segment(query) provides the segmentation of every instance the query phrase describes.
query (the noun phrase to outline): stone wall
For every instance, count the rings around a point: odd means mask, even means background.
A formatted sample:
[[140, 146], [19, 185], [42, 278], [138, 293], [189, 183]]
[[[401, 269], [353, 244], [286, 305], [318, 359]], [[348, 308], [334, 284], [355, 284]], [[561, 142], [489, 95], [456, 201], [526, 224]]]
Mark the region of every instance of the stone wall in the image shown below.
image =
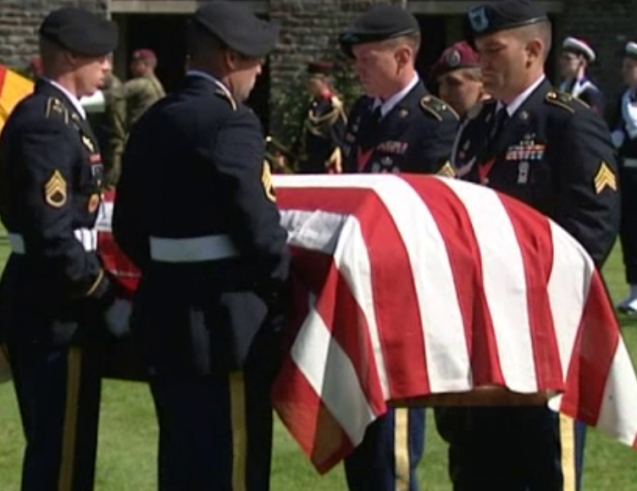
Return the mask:
[[37, 28], [46, 14], [56, 8], [64, 6], [75, 6], [97, 11], [106, 12], [107, 0], [0, 0], [0, 64], [19, 70], [24, 70], [32, 57], [36, 55], [38, 50], [37, 41]]

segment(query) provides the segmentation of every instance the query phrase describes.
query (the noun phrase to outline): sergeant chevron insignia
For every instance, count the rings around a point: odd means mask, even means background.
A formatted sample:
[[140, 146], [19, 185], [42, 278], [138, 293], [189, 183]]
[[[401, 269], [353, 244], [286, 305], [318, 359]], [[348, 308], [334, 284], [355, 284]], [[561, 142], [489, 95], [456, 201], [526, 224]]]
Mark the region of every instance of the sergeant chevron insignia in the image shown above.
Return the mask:
[[45, 185], [45, 201], [51, 206], [55, 208], [60, 208], [65, 205], [67, 198], [67, 184], [60, 172], [57, 169]]
[[595, 189], [597, 194], [600, 194], [607, 186], [614, 191], [617, 191], [617, 180], [615, 175], [609, 167], [606, 162], [602, 161], [599, 169], [594, 179], [594, 183]]
[[449, 161], [448, 160], [438, 172], [437, 174], [438, 176], [447, 177], [451, 178], [456, 177], [456, 172]]

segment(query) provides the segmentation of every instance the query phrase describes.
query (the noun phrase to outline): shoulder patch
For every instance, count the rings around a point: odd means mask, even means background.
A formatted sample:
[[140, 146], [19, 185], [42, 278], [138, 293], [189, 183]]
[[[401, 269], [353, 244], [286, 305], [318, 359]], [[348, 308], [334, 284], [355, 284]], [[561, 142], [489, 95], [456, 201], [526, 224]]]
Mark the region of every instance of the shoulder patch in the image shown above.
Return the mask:
[[599, 168], [597, 173], [594, 179], [594, 185], [596, 193], [599, 194], [607, 187], [613, 191], [617, 191], [617, 179], [614, 172], [611, 169], [606, 162], [602, 161]]
[[238, 107], [233, 97], [225, 91], [220, 88], [216, 90], [215, 95], [219, 96], [229, 102], [233, 110], [236, 111]]
[[62, 102], [58, 98], [54, 97], [50, 97], [47, 101], [47, 104], [45, 116], [46, 118], [55, 119], [59, 119], [63, 120], [67, 125], [69, 121], [69, 112]]
[[426, 95], [421, 99], [420, 104], [423, 109], [434, 117], [439, 121], [443, 121], [445, 117], [451, 116], [456, 119], [460, 119], [457, 113], [447, 104], [441, 100], [431, 95]]
[[551, 91], [546, 94], [545, 100], [547, 103], [555, 105], [564, 109], [572, 113], [574, 113], [576, 109], [575, 106], [575, 98], [571, 95], [567, 93], [563, 92], [555, 91]]
[[55, 170], [55, 171], [49, 180], [45, 184], [44, 188], [45, 200], [47, 204], [54, 208], [61, 208], [67, 203], [67, 183], [59, 171], [60, 170]]

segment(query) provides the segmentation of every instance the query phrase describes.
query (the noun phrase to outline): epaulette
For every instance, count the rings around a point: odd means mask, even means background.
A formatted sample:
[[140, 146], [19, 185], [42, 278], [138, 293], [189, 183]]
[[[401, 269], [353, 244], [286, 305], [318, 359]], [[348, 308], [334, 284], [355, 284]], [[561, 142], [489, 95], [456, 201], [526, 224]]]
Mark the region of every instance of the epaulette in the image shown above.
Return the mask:
[[67, 125], [69, 122], [70, 117], [68, 109], [64, 105], [58, 98], [54, 97], [50, 97], [47, 101], [47, 105], [46, 110], [45, 117], [53, 119], [54, 118], [63, 120]]
[[440, 121], [444, 121], [445, 115], [452, 115], [456, 119], [460, 119], [458, 115], [453, 108], [441, 100], [431, 95], [426, 95], [421, 99], [420, 104], [422, 108], [433, 116]]
[[238, 107], [234, 99], [229, 93], [224, 90], [220, 88], [216, 90], [215, 94], [221, 97], [229, 102], [233, 110], [236, 111]]
[[576, 109], [574, 105], [578, 99], [567, 93], [558, 91], [549, 91], [545, 97], [545, 101], [551, 104], [555, 105], [564, 109], [572, 113], [575, 113]]
[[330, 101], [333, 107], [340, 110], [343, 108], [343, 103], [337, 96], [333, 95]]

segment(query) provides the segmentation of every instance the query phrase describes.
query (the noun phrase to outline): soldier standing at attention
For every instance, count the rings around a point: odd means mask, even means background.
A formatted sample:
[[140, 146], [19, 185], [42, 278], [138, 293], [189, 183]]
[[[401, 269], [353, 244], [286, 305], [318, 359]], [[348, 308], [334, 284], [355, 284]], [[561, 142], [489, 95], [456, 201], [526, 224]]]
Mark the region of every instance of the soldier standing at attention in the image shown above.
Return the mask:
[[311, 97], [310, 104], [305, 117], [299, 138], [294, 147], [293, 153], [298, 155], [297, 169], [300, 174], [317, 174], [329, 172], [342, 173], [342, 149], [346, 123], [346, 118], [342, 101], [334, 94], [329, 81], [329, 76], [333, 68], [333, 64], [326, 62], [313, 62], [308, 65], [308, 76], [307, 87]]
[[107, 328], [111, 330], [125, 326], [130, 308], [125, 302], [116, 300], [115, 282], [111, 282], [96, 253], [97, 233], [94, 228], [101, 199], [103, 167], [98, 144], [78, 99], [96, 93], [111, 65], [108, 56], [117, 46], [117, 25], [78, 8], [64, 8], [51, 12], [39, 27], [39, 39], [43, 73], [31, 95], [18, 105], [9, 118], [0, 141], [0, 216], [7, 229], [12, 252], [0, 283], [0, 325], [4, 330], [26, 442], [22, 478], [22, 491], [64, 490], [82, 491], [93, 490], [101, 383], [98, 364]]
[[[340, 37], [341, 46], [346, 54], [354, 59], [354, 66], [366, 94], [356, 102], [349, 116], [346, 137], [346, 171], [352, 173], [398, 173], [403, 172], [454, 175], [449, 161], [459, 119], [456, 113], [446, 104], [427, 92], [415, 69], [415, 62], [421, 43], [420, 26], [413, 15], [398, 7], [385, 5], [374, 7], [354, 22]], [[377, 420], [368, 428], [363, 441], [345, 461], [346, 476], [350, 491], [383, 491], [406, 490], [414, 491], [418, 489], [417, 468], [424, 451], [425, 410], [400, 408], [389, 412]]]
[[286, 279], [289, 260], [286, 231], [281, 227], [269, 166], [265, 163], [265, 141], [258, 118], [245, 104], [267, 55], [275, 47], [279, 26], [260, 20], [240, 2], [218, 0], [204, 3], [189, 21], [188, 36], [189, 69], [182, 87], [153, 106], [132, 130], [125, 150], [113, 217], [113, 234], [124, 253], [141, 269], [142, 278], [134, 300], [131, 327], [148, 367], [149, 380], [159, 423], [159, 490], [164, 491], [230, 491], [234, 490], [267, 491], [269, 487], [273, 421], [270, 389], [278, 367], [278, 297]]
[[[572, 95], [555, 91], [544, 75], [544, 67], [551, 45], [552, 33], [551, 24], [545, 11], [530, 0], [506, 0], [470, 9], [467, 19], [469, 39], [479, 53], [485, 90], [493, 97], [464, 127], [455, 149], [454, 160], [459, 175], [472, 182], [479, 183], [521, 200], [552, 219], [583, 245], [598, 268], [603, 265], [615, 242], [619, 224], [619, 198], [616, 162], [608, 128], [600, 116]], [[552, 411], [544, 406], [454, 408], [437, 411], [438, 429], [449, 444], [449, 465], [455, 491], [571, 491], [580, 488], [584, 446], [585, 426]]]
[[587, 74], [588, 67], [596, 61], [596, 56], [595, 52], [589, 44], [582, 40], [572, 37], [568, 37], [563, 41], [562, 48], [562, 52], [560, 58], [560, 65], [563, 81], [560, 86], [560, 90], [579, 98], [590, 106], [592, 109], [603, 117], [606, 105], [604, 95], [598, 86], [590, 80]]
[[622, 186], [622, 220], [620, 234], [625, 270], [626, 280], [630, 287], [630, 294], [617, 306], [620, 311], [633, 315], [637, 314], [637, 227], [635, 227], [635, 217], [637, 217], [637, 42], [628, 42], [625, 48], [625, 54], [622, 67], [622, 76], [627, 87], [619, 102], [619, 112], [612, 136], [613, 142], [618, 150], [620, 158], [620, 174]]

